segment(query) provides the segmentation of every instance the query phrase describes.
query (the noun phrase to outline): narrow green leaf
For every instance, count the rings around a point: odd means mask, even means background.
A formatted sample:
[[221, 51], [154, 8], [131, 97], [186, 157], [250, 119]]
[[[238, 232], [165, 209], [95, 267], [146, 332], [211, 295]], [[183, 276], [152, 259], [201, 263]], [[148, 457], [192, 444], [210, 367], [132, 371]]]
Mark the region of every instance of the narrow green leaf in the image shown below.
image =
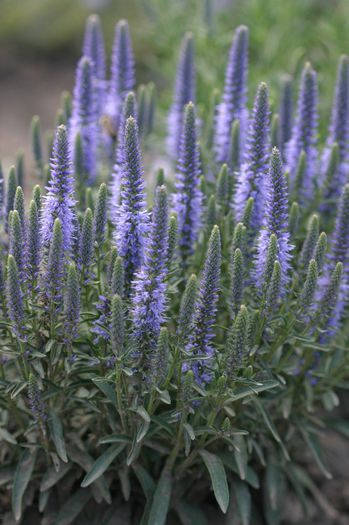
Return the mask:
[[172, 486], [172, 477], [170, 471], [165, 467], [161, 475], [155, 491], [149, 515], [148, 524], [151, 525], [165, 525], [170, 503], [171, 494]]
[[233, 486], [233, 491], [234, 491], [237, 504], [238, 511], [241, 522], [242, 525], [249, 525], [251, 518], [251, 495], [247, 484], [237, 479], [234, 479]]
[[5, 428], [0, 427], [0, 441], [5, 441], [11, 444], [17, 444], [17, 441], [13, 435], [8, 432]]
[[269, 459], [266, 466], [263, 488], [263, 495], [264, 513], [266, 521], [268, 525], [278, 525], [281, 523], [281, 519], [285, 494], [284, 495], [285, 490], [284, 475], [280, 467], [275, 463]]
[[213, 489], [216, 499], [223, 513], [226, 513], [229, 503], [229, 492], [225, 469], [222, 460], [217, 456], [204, 450], [199, 451], [199, 452], [207, 468], [210, 475]]
[[245, 441], [243, 437], [238, 435], [234, 437], [234, 444], [235, 446], [234, 451], [234, 455], [238, 469], [239, 475], [241, 480], [245, 480], [247, 475], [247, 468], [248, 456]]
[[74, 495], [67, 500], [58, 513], [53, 525], [70, 525], [79, 514], [85, 507], [91, 496], [89, 489], [79, 489]]
[[144, 494], [147, 499], [149, 499], [152, 497], [155, 490], [155, 483], [153, 479], [150, 475], [147, 470], [143, 468], [140, 464], [133, 464], [132, 467], [139, 482], [143, 490]]
[[227, 403], [233, 402], [248, 396], [253, 396], [261, 392], [275, 388], [280, 386], [279, 382], [275, 380], [270, 380], [260, 385], [250, 385], [252, 386], [238, 388], [234, 393], [227, 401]]
[[63, 428], [61, 420], [57, 413], [55, 411], [51, 411], [51, 416], [49, 424], [50, 429], [52, 438], [56, 448], [57, 453], [61, 460], [66, 463], [68, 460], [66, 450], [65, 442], [63, 432]]
[[81, 484], [81, 487], [87, 487], [101, 476], [107, 469], [114, 460], [122, 451], [125, 447], [124, 443], [120, 445], [112, 445], [96, 460], [91, 469], [84, 478]]
[[204, 513], [198, 506], [191, 505], [184, 501], [182, 501], [177, 504], [175, 509], [183, 525], [208, 525], [208, 522]]
[[193, 428], [189, 423], [185, 423], [184, 426], [185, 429], [191, 440], [195, 440], [195, 433]]
[[37, 450], [25, 449], [22, 453], [18, 463], [15, 475], [13, 484], [12, 497], [12, 507], [13, 511], [16, 521], [20, 519], [22, 515], [22, 501], [24, 493], [26, 489], [31, 478], [32, 472], [34, 468], [36, 458]]
[[307, 444], [319, 468], [324, 475], [328, 479], [332, 479], [332, 474], [328, 470], [322, 461], [320, 448], [316, 437], [309, 432], [303, 429], [300, 429], [305, 441]]
[[[71, 460], [82, 468], [85, 472], [89, 472], [92, 467], [94, 463], [94, 459], [85, 451], [82, 450], [75, 446], [69, 446], [68, 453]], [[100, 494], [107, 503], [111, 505], [112, 500], [108, 484], [103, 476], [102, 476], [94, 482], [94, 487], [98, 490]]]
[[66, 463], [64, 464], [60, 464], [60, 468], [57, 472], [55, 468], [50, 468], [45, 474], [42, 479], [40, 487], [40, 492], [44, 492], [54, 486], [58, 481], [64, 477], [67, 472], [71, 469], [72, 465], [71, 463]]
[[94, 378], [92, 379], [94, 383], [104, 394], [111, 402], [114, 406], [117, 404], [116, 396], [115, 387], [111, 382], [106, 381], [99, 378]]

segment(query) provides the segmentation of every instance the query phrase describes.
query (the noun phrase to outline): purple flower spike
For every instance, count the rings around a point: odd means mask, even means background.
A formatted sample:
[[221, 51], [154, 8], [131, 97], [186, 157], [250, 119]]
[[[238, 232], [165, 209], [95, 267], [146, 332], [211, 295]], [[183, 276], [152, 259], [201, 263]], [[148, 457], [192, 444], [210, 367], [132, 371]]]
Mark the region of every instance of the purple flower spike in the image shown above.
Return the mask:
[[149, 228], [149, 220], [146, 208], [143, 171], [141, 163], [141, 153], [140, 149], [138, 129], [136, 121], [133, 117], [129, 117], [126, 122], [125, 133], [124, 158], [122, 173], [121, 203], [118, 209], [118, 213], [116, 235], [116, 242], [119, 255], [124, 258], [125, 278], [126, 286], [129, 288], [135, 272], [139, 269], [143, 260], [144, 247], [146, 238]]
[[118, 130], [119, 119], [123, 102], [128, 92], [133, 90], [135, 83], [135, 72], [134, 57], [128, 23], [126, 20], [121, 20], [116, 24], [112, 55], [110, 90], [110, 97], [108, 111], [113, 121], [114, 130]]
[[63, 245], [65, 254], [70, 254], [74, 236], [74, 223], [75, 217], [74, 208], [75, 204], [74, 195], [74, 180], [72, 174], [72, 165], [70, 155], [70, 148], [65, 125], [60, 125], [57, 129], [55, 138], [50, 166], [51, 170], [51, 177], [48, 184], [47, 193], [43, 198], [43, 205], [41, 219], [41, 229], [40, 236], [42, 240], [43, 249], [47, 249], [51, 243], [53, 232], [53, 226], [56, 218], [60, 219], [62, 227], [63, 239]]
[[259, 236], [255, 266], [255, 280], [257, 288], [261, 290], [264, 282], [266, 267], [267, 254], [271, 235], [275, 234], [277, 241], [277, 258], [280, 264], [281, 274], [281, 295], [285, 294], [285, 287], [289, 281], [290, 257], [290, 253], [292, 248], [289, 241], [288, 222], [288, 196], [286, 179], [285, 178], [280, 153], [277, 148], [273, 148], [272, 154], [270, 160], [265, 208], [264, 226]]
[[168, 250], [168, 208], [166, 187], [161, 186], [156, 188], [155, 202], [152, 214], [152, 219], [149, 238], [145, 251], [144, 262], [134, 281], [133, 308], [134, 335], [137, 342], [137, 347], [146, 352], [154, 350], [160, 330], [164, 315], [166, 286], [165, 279], [168, 269], [166, 254]]
[[[188, 353], [198, 357], [198, 361], [193, 361], [191, 366], [196, 380], [199, 385], [203, 385], [211, 380], [212, 373], [210, 365], [210, 361], [213, 355], [213, 349], [210, 342], [214, 338], [213, 329], [216, 315], [219, 289], [221, 260], [221, 245], [220, 232], [218, 226], [214, 226], [211, 234], [205, 264], [200, 283], [200, 287], [198, 299], [196, 305], [192, 332], [186, 349]], [[186, 364], [184, 368], [189, 368]], [[201, 356], [206, 359], [200, 359]]]
[[196, 117], [194, 105], [190, 102], [185, 108], [183, 128], [181, 137], [179, 158], [177, 168], [176, 193], [174, 197], [174, 205], [178, 220], [178, 244], [181, 257], [184, 263], [193, 252], [199, 229], [201, 224], [202, 200], [202, 194], [200, 188], [200, 177], [201, 173], [196, 131]]
[[117, 137], [116, 156], [111, 179], [111, 186], [110, 190], [111, 196], [110, 202], [111, 206], [111, 219], [116, 227], [118, 218], [117, 219], [120, 197], [120, 187], [124, 160], [125, 138], [125, 125], [128, 118], [133, 117], [137, 122], [137, 105], [135, 96], [133, 92], [127, 93], [127, 95], [123, 104], [123, 109], [120, 116], [118, 136]]
[[328, 321], [328, 325], [330, 328], [329, 336], [335, 334], [340, 325], [344, 311], [348, 303], [349, 291], [349, 184], [346, 184], [343, 190], [339, 205], [334, 232], [331, 242], [329, 257], [324, 269], [324, 275], [320, 282], [322, 292], [328, 287], [331, 280], [331, 275], [334, 271], [336, 264], [341, 263], [343, 266], [343, 272], [339, 286], [338, 297], [334, 308]]
[[318, 121], [317, 108], [318, 100], [317, 77], [316, 73], [308, 62], [304, 68], [302, 74], [299, 93], [296, 119], [292, 131], [292, 136], [286, 148], [286, 153], [287, 167], [290, 173], [291, 183], [295, 182], [294, 181], [300, 154], [304, 150], [306, 157], [306, 166], [300, 190], [300, 200], [306, 202], [313, 198], [314, 192], [315, 177], [317, 172], [317, 131]]
[[82, 57], [79, 62], [77, 69], [76, 80], [74, 91], [72, 117], [70, 123], [70, 140], [73, 148], [77, 134], [80, 133], [82, 144], [82, 160], [84, 173], [89, 184], [92, 184], [96, 178], [96, 163], [98, 140], [98, 118], [96, 102], [96, 94], [94, 89], [93, 70], [93, 66], [91, 60], [86, 57]]
[[234, 120], [238, 120], [240, 125], [240, 139], [241, 151], [243, 151], [246, 137], [248, 113], [246, 105], [247, 93], [248, 51], [248, 43], [249, 35], [247, 27], [243, 26], [239, 26], [236, 31], [235, 36], [230, 51], [225, 78], [225, 83], [222, 100], [217, 109], [217, 115], [215, 129], [215, 149], [218, 162], [224, 163], [228, 163], [229, 159], [229, 149], [231, 133], [231, 127]]
[[[338, 144], [339, 161], [337, 166], [330, 186], [325, 193], [324, 197], [326, 201], [338, 198], [340, 196], [343, 186], [348, 179], [349, 169], [349, 56], [342, 56], [339, 61], [337, 79], [332, 109], [331, 119], [327, 141], [323, 154], [321, 164], [322, 180], [323, 180], [329, 167], [331, 150], [334, 143]], [[331, 203], [324, 203], [321, 211], [329, 212], [334, 205]]]
[[269, 134], [270, 124], [270, 112], [268, 98], [268, 89], [266, 83], [261, 83], [258, 89], [254, 105], [248, 132], [244, 160], [237, 181], [235, 196], [235, 213], [237, 221], [242, 221], [246, 204], [249, 198], [253, 197], [254, 201], [253, 210], [250, 225], [251, 229], [255, 232], [259, 231], [263, 223], [266, 194], [265, 181], [268, 171], [269, 150], [270, 140]]
[[282, 83], [282, 87], [279, 110], [279, 115], [280, 123], [278, 137], [280, 146], [283, 156], [285, 152], [285, 144], [289, 141], [291, 137], [293, 116], [293, 85], [292, 78], [288, 76], [285, 76]]
[[88, 17], [85, 31], [83, 47], [83, 55], [91, 60], [93, 73], [94, 87], [96, 95], [96, 107], [99, 118], [102, 114], [104, 109], [106, 86], [106, 72], [105, 55], [104, 40], [100, 20], [98, 15], [94, 14]]
[[173, 158], [177, 158], [180, 146], [180, 140], [183, 124], [183, 114], [185, 106], [190, 102], [195, 102], [196, 96], [196, 76], [194, 58], [194, 42], [192, 33], [187, 33], [183, 39], [177, 70], [174, 94], [174, 99], [170, 109], [168, 120], [168, 149], [169, 153]]

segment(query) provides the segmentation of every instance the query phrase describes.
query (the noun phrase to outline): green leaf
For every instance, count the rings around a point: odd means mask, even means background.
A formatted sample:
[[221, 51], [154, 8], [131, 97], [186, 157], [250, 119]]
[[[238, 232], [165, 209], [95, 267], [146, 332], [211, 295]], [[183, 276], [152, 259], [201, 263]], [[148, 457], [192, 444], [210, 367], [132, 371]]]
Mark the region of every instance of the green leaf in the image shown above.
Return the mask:
[[334, 430], [348, 438], [349, 438], [349, 422], [343, 419], [326, 419], [326, 425]]
[[145, 497], [148, 499], [152, 498], [153, 494], [155, 490], [155, 483], [153, 479], [150, 475], [147, 470], [143, 468], [140, 464], [133, 464], [132, 467], [139, 482], [143, 490]]
[[275, 388], [280, 386], [279, 382], [275, 380], [270, 380], [263, 383], [264, 384], [253, 385], [246, 387], [238, 388], [231, 397], [227, 400], [227, 404], [233, 401], [233, 402], [248, 396], [253, 396], [261, 392]]
[[36, 458], [37, 450], [28, 449], [23, 451], [19, 460], [15, 474], [13, 485], [12, 496], [12, 507], [13, 511], [16, 521], [20, 519], [22, 515], [22, 501], [24, 493], [26, 489], [31, 478], [32, 472], [34, 468]]
[[94, 383], [104, 394], [111, 402], [112, 404], [116, 406], [117, 402], [115, 389], [115, 385], [110, 382], [103, 380], [99, 378], [94, 378], [92, 379]]
[[120, 445], [112, 445], [96, 460], [91, 469], [84, 478], [81, 484], [81, 487], [87, 487], [101, 476], [107, 469], [111, 464], [116, 457], [120, 454], [125, 447], [124, 443]]
[[235, 479], [233, 483], [233, 491], [234, 491], [237, 504], [238, 511], [242, 525], [249, 525], [251, 518], [251, 495], [247, 484], [237, 479]]
[[[239, 470], [234, 457], [231, 452], [222, 451], [217, 454], [222, 460], [225, 466], [239, 476]], [[246, 473], [246, 477], [245, 481], [252, 487], [259, 490], [260, 485], [258, 477], [254, 470], [251, 467], [247, 466]]]
[[49, 423], [52, 438], [56, 448], [57, 453], [61, 460], [66, 463], [68, 460], [66, 450], [65, 442], [63, 432], [63, 428], [61, 420], [57, 413], [55, 411], [51, 411], [51, 417]]
[[149, 525], [165, 525], [170, 503], [171, 494], [172, 486], [172, 479], [171, 472], [165, 467], [161, 475], [155, 491], [149, 515], [148, 522]]
[[265, 410], [262, 404], [259, 400], [255, 398], [253, 401], [259, 410], [266, 425], [275, 440], [280, 446], [282, 450], [286, 460], [289, 461], [290, 459], [288, 452], [283, 443], [281, 439], [273, 422]]
[[185, 423], [184, 426], [184, 428], [186, 431], [191, 440], [195, 440], [195, 433], [193, 428], [189, 423]]
[[131, 439], [128, 436], [120, 434], [112, 434], [104, 437], [100, 439], [98, 443], [101, 444], [120, 443], [131, 443]]
[[150, 420], [148, 421], [144, 420], [138, 429], [136, 439], [137, 443], [140, 443], [143, 439], [147, 433], [149, 429], [150, 424]]
[[302, 428], [300, 428], [302, 434], [319, 468], [324, 475], [328, 479], [332, 479], [332, 475], [327, 469], [323, 462], [321, 457], [321, 453], [318, 441], [316, 437], [306, 430]]
[[52, 487], [71, 469], [72, 465], [71, 463], [66, 463], [64, 464], [60, 464], [60, 468], [57, 472], [55, 468], [50, 468], [45, 474], [42, 479], [40, 487], [40, 492], [44, 492]]
[[91, 496], [89, 489], [79, 489], [73, 496], [69, 498], [61, 508], [53, 524], [54, 525], [70, 525], [79, 514], [85, 507], [87, 503]]
[[204, 450], [199, 451], [199, 452], [207, 468], [210, 475], [213, 490], [217, 501], [223, 513], [226, 513], [229, 503], [229, 492], [225, 469], [222, 460], [217, 456]]
[[247, 468], [248, 456], [245, 441], [243, 436], [234, 436], [234, 455], [238, 469], [239, 477], [240, 475], [241, 480], [245, 480], [247, 475]]
[[269, 460], [267, 464], [263, 486], [264, 504], [264, 513], [268, 525], [277, 525], [281, 522], [281, 518], [284, 498], [284, 476], [282, 470], [274, 462]]
[[5, 428], [1, 427], [0, 428], [0, 440], [5, 441], [11, 444], [17, 444], [17, 441], [13, 435], [8, 432]]
[[175, 509], [183, 525], [208, 525], [208, 522], [203, 511], [197, 506], [191, 505], [184, 501], [180, 501], [176, 506]]
[[[89, 472], [92, 467], [94, 463], [93, 459], [87, 452], [82, 450], [75, 446], [70, 445], [68, 450], [69, 456], [71, 460], [82, 468], [85, 472]], [[94, 487], [98, 490], [100, 494], [108, 504], [112, 504], [112, 500], [108, 484], [103, 476], [102, 476], [94, 482]]]

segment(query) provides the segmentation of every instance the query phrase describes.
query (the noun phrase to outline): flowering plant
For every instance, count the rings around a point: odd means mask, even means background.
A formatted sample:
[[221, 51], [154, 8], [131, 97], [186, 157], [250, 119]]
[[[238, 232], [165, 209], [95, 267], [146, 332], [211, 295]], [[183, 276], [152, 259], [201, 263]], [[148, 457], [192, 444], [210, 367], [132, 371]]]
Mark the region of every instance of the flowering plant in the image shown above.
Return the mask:
[[172, 513], [184, 524], [207, 524], [203, 504], [209, 503], [212, 490], [219, 509], [246, 525], [261, 514], [269, 525], [281, 523], [285, 489], [293, 489], [307, 512], [307, 498], [317, 491], [302, 464], [301, 448], [306, 445], [323, 474], [329, 477], [318, 443], [325, 422], [335, 425], [320, 409], [330, 410], [339, 404], [336, 389], [349, 387], [347, 350], [349, 251], [349, 59], [341, 57], [330, 126], [322, 153], [318, 153], [316, 72], [306, 63], [302, 74], [296, 114], [293, 119], [292, 86], [288, 78], [281, 93], [279, 114], [271, 114], [267, 84], [260, 83], [251, 112], [247, 107], [248, 28], [238, 27], [229, 56], [222, 98], [211, 118], [199, 119], [195, 98], [195, 52], [192, 34], [185, 37], [181, 51], [173, 100], [168, 121], [168, 153], [174, 168], [167, 173], [143, 169], [142, 148], [148, 148], [154, 127], [154, 85], [141, 86], [135, 96], [135, 68], [130, 33], [126, 21], [117, 23], [110, 79], [106, 78], [103, 38], [98, 18], [92, 15], [87, 22], [82, 57], [78, 64], [73, 101], [65, 95], [47, 167], [37, 116], [32, 121], [32, 139], [37, 177], [49, 180], [34, 187], [28, 207], [19, 181], [24, 177], [20, 169], [11, 168], [5, 186], [1, 177], [0, 366], [0, 438], [1, 442], [0, 497], [11, 490], [13, 518], [19, 521], [28, 505], [42, 513], [42, 523], [71, 524], [85, 508], [98, 515], [99, 523], [110, 524], [121, 508], [121, 498], [132, 503], [132, 523], [163, 525]]

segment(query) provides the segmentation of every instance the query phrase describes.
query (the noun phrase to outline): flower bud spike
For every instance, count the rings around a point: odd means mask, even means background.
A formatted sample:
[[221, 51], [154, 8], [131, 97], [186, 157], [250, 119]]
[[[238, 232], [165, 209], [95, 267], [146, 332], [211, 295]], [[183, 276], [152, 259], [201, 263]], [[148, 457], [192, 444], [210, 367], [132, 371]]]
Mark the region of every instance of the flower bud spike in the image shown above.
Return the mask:
[[100, 248], [103, 243], [106, 236], [107, 210], [107, 187], [105, 183], [102, 183], [99, 188], [94, 213], [94, 225], [93, 223], [94, 231], [94, 238]]
[[325, 232], [322, 232], [319, 237], [316, 245], [314, 254], [314, 258], [317, 264], [318, 271], [321, 272], [321, 271], [323, 267], [326, 253], [327, 249], [327, 236]]
[[125, 279], [124, 272], [124, 268], [123, 261], [121, 257], [116, 257], [114, 262], [112, 275], [111, 286], [111, 290], [112, 294], [117, 294], [122, 298], [124, 294]]
[[91, 209], [87, 208], [85, 212], [82, 227], [80, 239], [79, 252], [79, 262], [84, 271], [86, 277], [90, 274], [90, 267], [92, 260], [94, 248], [93, 221], [93, 215]]
[[20, 339], [24, 340], [25, 326], [24, 308], [23, 299], [23, 294], [20, 285], [20, 279], [17, 265], [14, 257], [10, 254], [8, 257], [7, 266], [7, 273], [6, 277], [7, 283], [7, 304], [8, 312], [14, 332]]
[[65, 326], [64, 335], [65, 339], [70, 345], [78, 335], [78, 329], [80, 317], [80, 295], [79, 280], [75, 264], [69, 264], [67, 272], [67, 279], [66, 290], [64, 300], [64, 328]]
[[291, 236], [294, 237], [296, 234], [298, 230], [299, 220], [300, 211], [299, 210], [299, 206], [297, 202], [293, 202], [291, 206], [289, 218], [289, 223], [288, 228]]
[[319, 219], [318, 215], [314, 214], [311, 218], [308, 225], [306, 238], [305, 239], [300, 256], [300, 261], [303, 267], [307, 267], [311, 258], [313, 258], [316, 245], [319, 235]]
[[21, 151], [17, 154], [16, 163], [16, 170], [17, 176], [18, 186], [24, 188], [25, 180], [24, 158], [24, 153]]
[[16, 262], [20, 276], [22, 276], [23, 271], [25, 267], [26, 263], [24, 255], [25, 249], [25, 241], [24, 234], [19, 214], [17, 210], [12, 210], [9, 221], [9, 252], [14, 258]]
[[178, 242], [178, 226], [177, 217], [176, 215], [172, 215], [170, 216], [169, 227], [169, 236], [168, 251], [167, 258], [169, 267], [173, 261], [174, 261]]
[[43, 178], [43, 172], [44, 162], [42, 150], [42, 142], [40, 124], [40, 118], [37, 116], [33, 116], [31, 124], [31, 137], [32, 149], [37, 175], [41, 178]]
[[40, 186], [39, 185], [35, 185], [33, 189], [32, 196], [32, 200], [34, 200], [36, 205], [38, 214], [40, 214], [42, 202], [42, 191]]
[[244, 285], [244, 277], [243, 258], [241, 250], [237, 248], [232, 255], [231, 266], [230, 273], [231, 271], [231, 306], [235, 317], [241, 305]]
[[282, 272], [280, 263], [276, 260], [274, 263], [274, 267], [268, 288], [266, 296], [266, 302], [265, 306], [266, 312], [271, 313], [275, 310], [278, 304], [281, 294], [281, 288]]
[[194, 317], [198, 286], [198, 281], [196, 275], [192, 274], [187, 283], [181, 302], [180, 311], [178, 321], [178, 327], [177, 331], [180, 338], [181, 344], [184, 345], [188, 342], [188, 338], [192, 327]]
[[27, 255], [28, 275], [29, 281], [31, 285], [36, 281], [39, 269], [40, 259], [40, 231], [39, 216], [36, 201], [32, 200], [29, 207], [28, 227], [27, 248]]
[[14, 209], [14, 202], [17, 186], [17, 178], [16, 171], [13, 165], [10, 169], [7, 181], [6, 197], [5, 206], [5, 228], [8, 233], [8, 219], [10, 211]]
[[279, 143], [279, 129], [280, 125], [279, 116], [278, 114], [274, 114], [272, 118], [271, 127], [271, 146], [274, 147], [280, 148]]
[[241, 305], [232, 328], [229, 333], [227, 342], [226, 353], [226, 363], [227, 373], [229, 380], [232, 380], [233, 376], [236, 375], [237, 370], [242, 367], [243, 361], [246, 351], [246, 346], [248, 323], [248, 313], [247, 308], [243, 305]]
[[124, 339], [125, 335], [125, 330], [124, 311], [123, 302], [120, 296], [117, 293], [113, 295], [111, 303], [111, 317], [110, 334], [111, 346], [113, 354], [117, 357], [121, 356], [123, 352]]
[[312, 258], [309, 263], [306, 278], [301, 294], [299, 298], [299, 305], [303, 311], [308, 309], [312, 305], [314, 298], [315, 293], [318, 279], [318, 270], [316, 261]]

